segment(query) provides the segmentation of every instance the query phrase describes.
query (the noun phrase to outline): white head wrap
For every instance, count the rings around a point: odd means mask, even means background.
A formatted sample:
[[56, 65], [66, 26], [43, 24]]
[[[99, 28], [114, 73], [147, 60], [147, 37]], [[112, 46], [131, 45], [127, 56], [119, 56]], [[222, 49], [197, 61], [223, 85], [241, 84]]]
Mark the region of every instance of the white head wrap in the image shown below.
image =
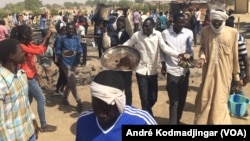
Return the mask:
[[101, 84], [95, 83], [97, 82], [92, 82], [90, 86], [90, 89], [92, 96], [97, 98], [103, 101], [109, 105], [114, 105], [116, 104], [119, 111], [121, 114], [124, 111], [126, 99], [125, 98], [125, 93], [119, 89], [113, 87], [107, 86]]
[[214, 32], [214, 33], [219, 34], [220, 34], [223, 29], [225, 26], [225, 22], [228, 18], [228, 16], [226, 12], [226, 11], [211, 10], [210, 15], [210, 19], [213, 20], [222, 20], [223, 22], [222, 24], [218, 29], [213, 26], [213, 24], [211, 24], [211, 27]]
[[210, 19], [213, 20], [221, 20], [226, 21], [228, 19], [228, 15], [227, 15], [226, 11], [211, 10], [210, 15]]

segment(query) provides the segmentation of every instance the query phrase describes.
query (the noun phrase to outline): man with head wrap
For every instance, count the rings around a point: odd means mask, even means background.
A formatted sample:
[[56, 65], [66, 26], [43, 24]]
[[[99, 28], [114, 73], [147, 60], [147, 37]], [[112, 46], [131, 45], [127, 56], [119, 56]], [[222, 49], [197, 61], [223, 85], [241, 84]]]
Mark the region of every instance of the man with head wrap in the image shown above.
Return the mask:
[[155, 125], [157, 124], [151, 115], [147, 112], [125, 104], [126, 100], [124, 92], [125, 88], [124, 81], [122, 77], [118, 72], [110, 70], [105, 70], [97, 74], [90, 86], [91, 93], [92, 97], [92, 109], [88, 111], [82, 113], [79, 117], [77, 121], [76, 128], [76, 141], [122, 141], [122, 126], [127, 124], [132, 125]]
[[228, 17], [226, 11], [218, 10], [211, 10], [210, 13], [211, 24], [203, 28], [201, 32], [201, 46], [199, 54], [200, 58], [197, 63], [197, 67], [202, 68], [202, 79], [201, 84], [198, 91], [195, 102], [196, 109], [195, 110], [195, 115], [194, 124], [231, 124], [227, 102], [229, 97], [231, 83], [232, 79], [235, 83], [236, 89], [240, 87], [239, 78], [239, 73], [240, 71], [238, 61], [238, 34], [237, 30], [224, 25]]

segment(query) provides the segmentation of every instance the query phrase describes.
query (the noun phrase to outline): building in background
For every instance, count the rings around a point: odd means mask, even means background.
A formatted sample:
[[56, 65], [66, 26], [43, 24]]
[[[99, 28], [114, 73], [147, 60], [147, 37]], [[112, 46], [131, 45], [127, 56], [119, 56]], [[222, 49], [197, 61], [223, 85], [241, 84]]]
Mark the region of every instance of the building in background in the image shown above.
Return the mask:
[[250, 0], [235, 0], [235, 13], [250, 13]]

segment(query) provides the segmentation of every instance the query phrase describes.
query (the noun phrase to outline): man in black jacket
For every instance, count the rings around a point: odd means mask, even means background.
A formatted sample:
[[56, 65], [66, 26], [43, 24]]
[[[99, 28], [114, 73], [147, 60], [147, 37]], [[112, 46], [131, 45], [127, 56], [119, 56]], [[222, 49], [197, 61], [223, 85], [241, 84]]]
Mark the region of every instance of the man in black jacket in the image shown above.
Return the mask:
[[[116, 21], [116, 23], [117, 29], [115, 30], [113, 26], [110, 25], [106, 27], [106, 28], [103, 34], [103, 39], [102, 44], [104, 48], [114, 47], [120, 44], [120, 45], [127, 41], [130, 37], [126, 30], [126, 22], [125, 22], [127, 15], [125, 11], [123, 12], [123, 16], [118, 17]], [[125, 82], [125, 86], [126, 104], [128, 105], [132, 105], [132, 92], [131, 88], [132, 84], [132, 71], [116, 71], [121, 74]]]

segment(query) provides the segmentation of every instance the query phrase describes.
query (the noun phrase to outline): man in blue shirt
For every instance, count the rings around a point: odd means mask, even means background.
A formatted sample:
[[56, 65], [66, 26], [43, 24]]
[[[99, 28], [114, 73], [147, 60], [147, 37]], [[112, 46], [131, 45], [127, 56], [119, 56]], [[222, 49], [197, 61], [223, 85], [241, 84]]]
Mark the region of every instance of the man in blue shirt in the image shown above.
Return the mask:
[[61, 56], [61, 62], [62, 68], [66, 76], [67, 80], [67, 85], [65, 90], [63, 94], [63, 101], [64, 105], [69, 105], [68, 98], [69, 93], [71, 89], [71, 91], [77, 103], [77, 110], [78, 112], [82, 112], [82, 106], [81, 99], [78, 94], [76, 87], [76, 80], [75, 76], [76, 70], [77, 67], [80, 62], [80, 54], [84, 53], [83, 52], [83, 49], [78, 38], [75, 34], [75, 27], [72, 23], [68, 23], [66, 27], [67, 33], [66, 35], [65, 35], [56, 42], [56, 53], [60, 58]]
[[105, 70], [97, 74], [90, 86], [91, 93], [92, 97], [92, 107], [94, 108], [81, 114], [78, 119], [76, 125], [76, 141], [122, 141], [122, 125], [155, 125], [157, 124], [153, 117], [146, 111], [138, 109], [134, 107], [125, 104], [126, 100], [124, 92], [125, 88], [124, 81], [121, 75], [115, 71], [111, 70]]
[[47, 25], [47, 20], [44, 13], [43, 15], [42, 13], [40, 20], [40, 25], [39, 23], [41, 32], [42, 33], [42, 37], [46, 37], [45, 36], [47, 32], [47, 27], [46, 23]]

